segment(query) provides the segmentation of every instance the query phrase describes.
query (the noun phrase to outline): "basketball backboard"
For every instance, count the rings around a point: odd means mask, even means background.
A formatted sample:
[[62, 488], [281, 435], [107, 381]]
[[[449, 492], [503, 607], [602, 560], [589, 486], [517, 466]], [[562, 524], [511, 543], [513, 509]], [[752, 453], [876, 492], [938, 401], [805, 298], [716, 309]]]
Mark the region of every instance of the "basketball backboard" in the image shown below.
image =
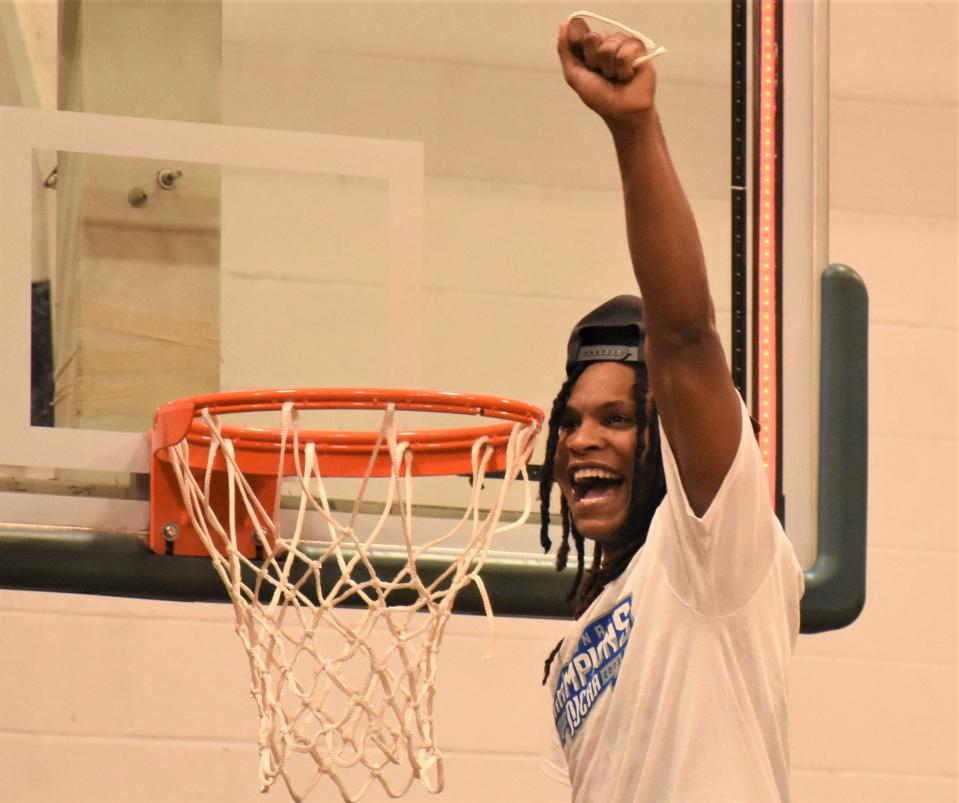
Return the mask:
[[[91, 5], [82, 17], [65, 19], [58, 110], [4, 108], [2, 170], [12, 203], [0, 231], [5, 260], [0, 298], [5, 343], [0, 464], [9, 465], [0, 499], [0, 518], [13, 523], [143, 533], [148, 515], [146, 430], [159, 403], [195, 393], [270, 387], [392, 386], [482, 393], [526, 400], [547, 408], [562, 379], [564, 345], [571, 325], [600, 300], [635, 289], [625, 238], [618, 173], [607, 132], [565, 87], [554, 56], [556, 28], [571, 9], [552, 3], [228, 3]], [[786, 181], [814, 178], [784, 206], [784, 362], [783, 477], [788, 531], [807, 567], [817, 557], [818, 275], [824, 266], [823, 198], [814, 179], [823, 144], [808, 111], [823, 108], [811, 65], [822, 57], [815, 16], [794, 7], [786, 29], [801, 103], [786, 107]], [[635, 5], [602, 3], [591, 10], [642, 29], [670, 50], [659, 62], [659, 98], [666, 134], [701, 228], [720, 332], [732, 352], [730, 121], [731, 14], [725, 3]], [[30, 339], [30, 282], [48, 282], [52, 299], [51, 354], [53, 427], [31, 422], [31, 361], [42, 347]], [[129, 68], [130, 38], [146, 24], [191, 31], [188, 42], [155, 37], [157, 47], [183, 46], [184, 59], [135, 57], [145, 73]], [[495, 547], [530, 561], [542, 560], [535, 523]], [[424, 492], [424, 507], [449, 509], [459, 493], [439, 485]], [[50, 164], [57, 164], [56, 190], [43, 186]], [[355, 428], [358, 420], [345, 416], [322, 425]]]

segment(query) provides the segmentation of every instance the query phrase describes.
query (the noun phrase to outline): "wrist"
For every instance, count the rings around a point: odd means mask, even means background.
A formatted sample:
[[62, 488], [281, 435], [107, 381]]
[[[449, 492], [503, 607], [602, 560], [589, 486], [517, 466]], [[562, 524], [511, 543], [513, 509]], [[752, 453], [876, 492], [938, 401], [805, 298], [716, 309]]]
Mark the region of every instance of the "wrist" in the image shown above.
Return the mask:
[[656, 135], [660, 128], [658, 115], [655, 106], [620, 116], [603, 118], [617, 146], [627, 146], [635, 141], [644, 139], [652, 135]]

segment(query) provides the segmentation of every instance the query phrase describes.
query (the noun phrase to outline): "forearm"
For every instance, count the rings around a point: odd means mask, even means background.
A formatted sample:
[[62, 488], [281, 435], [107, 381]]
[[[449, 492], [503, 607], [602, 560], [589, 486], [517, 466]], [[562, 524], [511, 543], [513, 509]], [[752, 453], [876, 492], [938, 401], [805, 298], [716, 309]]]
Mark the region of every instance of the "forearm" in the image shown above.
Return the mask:
[[647, 331], [652, 342], [663, 347], [702, 337], [715, 321], [700, 238], [692, 211], [669, 154], [658, 115], [653, 108], [629, 120], [609, 125], [614, 140], [622, 179], [628, 241], [634, 271], [644, 300]]

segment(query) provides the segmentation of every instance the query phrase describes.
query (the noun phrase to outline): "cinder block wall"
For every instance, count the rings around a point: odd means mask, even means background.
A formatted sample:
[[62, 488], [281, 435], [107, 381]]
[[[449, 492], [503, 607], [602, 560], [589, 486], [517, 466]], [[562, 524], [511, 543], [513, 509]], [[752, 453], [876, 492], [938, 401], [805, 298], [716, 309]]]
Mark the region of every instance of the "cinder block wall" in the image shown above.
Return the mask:
[[[865, 277], [871, 296], [870, 548], [868, 602], [861, 620], [842, 632], [801, 638], [794, 668], [791, 708], [794, 799], [800, 803], [940, 803], [957, 800], [957, 415], [956, 6], [944, 3], [840, 3], [832, 7], [832, 172], [831, 260], [847, 262]], [[246, 666], [226, 608], [0, 591], [4, 657], [0, 671], [0, 799], [14, 801], [256, 801], [255, 710], [247, 692]], [[482, 619], [456, 618], [443, 649], [437, 723], [447, 754], [447, 801], [562, 801], [563, 791], [539, 774], [536, 762], [548, 722], [547, 702], [538, 682], [542, 659], [563, 630], [563, 623], [500, 619], [496, 657], [485, 662], [486, 632]], [[408, 799], [427, 800], [416, 791]]]
[[[957, 6], [952, 3], [837, 3], [831, 3], [831, 45], [830, 260], [847, 263], [862, 275], [870, 292], [870, 457], [867, 607], [850, 629], [800, 639], [791, 700], [794, 799], [811, 803], [927, 803], [957, 800], [957, 400], [957, 126], [956, 63]], [[909, 56], [894, 57], [881, 41], [908, 43]]]

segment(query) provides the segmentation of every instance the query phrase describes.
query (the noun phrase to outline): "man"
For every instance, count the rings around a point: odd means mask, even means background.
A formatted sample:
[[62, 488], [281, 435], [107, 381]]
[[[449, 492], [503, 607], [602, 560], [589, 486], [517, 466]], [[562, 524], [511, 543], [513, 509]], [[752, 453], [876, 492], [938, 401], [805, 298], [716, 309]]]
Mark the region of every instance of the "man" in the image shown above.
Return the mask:
[[[586, 105], [601, 117], [612, 134], [622, 178], [630, 253], [642, 297], [620, 296], [595, 309], [573, 329], [567, 352], [567, 378], [552, 408], [541, 497], [546, 514], [553, 481], [561, 487], [564, 534], [557, 565], [564, 567], [572, 536], [579, 560], [577, 620], [547, 662], [547, 686], [552, 697], [556, 739], [543, 765], [549, 774], [571, 784], [573, 801], [683, 801], [788, 801], [787, 670], [798, 630], [802, 572], [769, 503], [761, 459], [744, 405], [733, 386], [715, 324], [701, 245], [692, 213], [669, 156], [655, 105], [656, 73], [643, 42], [629, 32], [591, 33], [582, 19], [575, 18], [560, 27], [558, 51], [566, 80]], [[594, 542], [594, 564], [583, 580], [583, 540]]]

